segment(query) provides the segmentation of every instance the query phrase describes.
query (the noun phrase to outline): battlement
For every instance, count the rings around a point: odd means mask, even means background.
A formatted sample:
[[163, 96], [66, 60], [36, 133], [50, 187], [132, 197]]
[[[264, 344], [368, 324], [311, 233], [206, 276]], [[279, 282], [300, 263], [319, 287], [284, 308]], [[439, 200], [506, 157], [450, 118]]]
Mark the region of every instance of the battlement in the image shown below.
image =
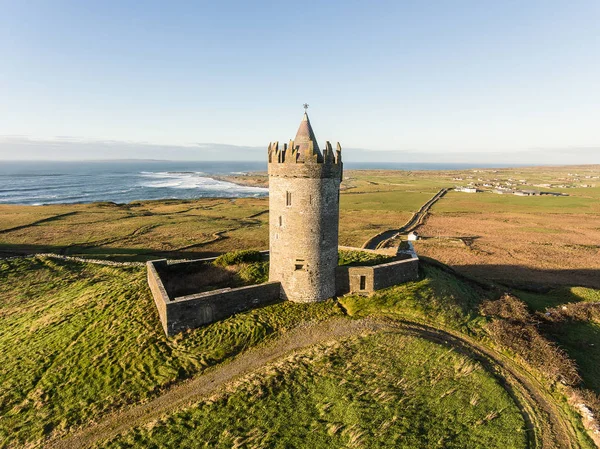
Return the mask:
[[342, 165], [341, 152], [341, 146], [338, 141], [335, 152], [332, 147], [331, 143], [327, 140], [325, 148], [322, 154], [312, 140], [306, 143], [306, 151], [301, 151], [300, 145], [296, 145], [294, 140], [290, 140], [289, 144], [285, 144], [280, 150], [278, 141], [270, 143], [268, 149], [268, 163], [295, 164], [301, 163], [312, 164], [323, 164]]

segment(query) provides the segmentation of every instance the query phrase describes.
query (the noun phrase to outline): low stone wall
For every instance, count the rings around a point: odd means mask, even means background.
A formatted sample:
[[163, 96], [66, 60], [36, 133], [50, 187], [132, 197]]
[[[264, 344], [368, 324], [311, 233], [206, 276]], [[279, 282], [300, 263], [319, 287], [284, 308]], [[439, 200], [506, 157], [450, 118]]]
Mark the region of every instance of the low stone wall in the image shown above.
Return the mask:
[[[186, 281], [186, 277], [183, 273], [201, 269], [216, 258], [169, 263], [165, 260], [147, 262], [148, 281], [165, 332], [168, 336], [220, 320], [237, 313], [263, 305], [279, 301], [281, 286], [280, 282], [273, 282], [236, 288], [227, 288], [180, 296], [176, 296], [176, 292], [181, 290], [179, 284]], [[340, 296], [347, 293], [369, 294], [375, 291], [405, 282], [418, 279], [418, 268], [419, 260], [411, 244], [410, 250], [396, 254], [404, 259], [372, 266], [337, 266], [336, 271], [336, 295]], [[263, 257], [268, 258], [268, 253], [263, 251]], [[379, 251], [367, 251], [387, 254]], [[352, 250], [362, 250], [353, 247]], [[187, 278], [190, 283], [192, 278]]]
[[281, 286], [279, 282], [273, 282], [236, 288], [227, 288], [188, 295], [174, 298], [170, 297], [163, 281], [166, 275], [176, 276], [177, 268], [188, 269], [210, 262], [213, 258], [206, 260], [199, 260], [186, 263], [168, 264], [166, 260], [151, 261], [147, 263], [147, 271], [148, 281], [159, 315], [164, 331], [168, 336], [220, 320], [237, 313], [266, 304], [279, 301]]
[[156, 268], [159, 267], [166, 267], [167, 263], [166, 260], [159, 260], [147, 262], [147, 278], [150, 289], [159, 314], [160, 321], [166, 334], [169, 335], [167, 321], [167, 315], [166, 304], [170, 301], [165, 288]]
[[378, 265], [370, 266], [361, 266], [339, 267], [336, 276], [336, 294], [341, 295], [349, 293], [363, 293], [368, 294], [378, 290], [409, 281], [413, 281], [418, 279], [418, 258], [411, 258]]
[[373, 269], [373, 291], [410, 281], [418, 280], [418, 258], [413, 258], [380, 265], [372, 267]]
[[222, 289], [179, 298], [166, 304], [167, 323], [163, 325], [168, 336], [182, 331], [218, 321], [240, 312], [263, 305], [280, 301], [280, 290], [281, 286], [279, 282], [270, 282], [264, 284], [235, 288]]
[[414, 250], [413, 246], [409, 243], [409, 250], [403, 252], [405, 259], [377, 265], [369, 266], [339, 266], [336, 273], [336, 294], [341, 295], [349, 293], [360, 293], [369, 294], [381, 289], [406, 282], [413, 281], [418, 279], [418, 273], [419, 259]]
[[63, 260], [102, 265], [111, 266], [143, 266], [146, 264], [143, 262], [123, 262], [99, 259], [84, 258], [75, 256], [70, 256], [62, 255], [54, 253], [35, 253], [33, 254], [29, 254], [16, 256], [2, 257], [0, 255], [0, 260], [5, 260], [22, 259], [40, 257], [45, 257]]
[[393, 256], [397, 254], [397, 248], [393, 247], [387, 248], [373, 249], [369, 249], [358, 247], [344, 246], [340, 245], [337, 250], [346, 251], [355, 251], [368, 253], [373, 254], [377, 254], [389, 256]]

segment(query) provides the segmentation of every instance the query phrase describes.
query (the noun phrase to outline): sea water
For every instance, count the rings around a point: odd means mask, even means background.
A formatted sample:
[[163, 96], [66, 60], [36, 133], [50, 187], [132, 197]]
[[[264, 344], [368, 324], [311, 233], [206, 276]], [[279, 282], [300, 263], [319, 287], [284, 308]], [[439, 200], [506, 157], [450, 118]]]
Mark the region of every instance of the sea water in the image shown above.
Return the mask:
[[[214, 179], [211, 176], [238, 174], [267, 170], [266, 162], [206, 162], [150, 161], [130, 160], [126, 161], [88, 161], [82, 162], [60, 161], [53, 162], [41, 161], [18, 162], [14, 161], [0, 161], [0, 203], [33, 205], [108, 201], [118, 203], [127, 203], [139, 200], [168, 199], [190, 199], [206, 197], [254, 197], [267, 196], [267, 188], [243, 186]], [[474, 168], [474, 165], [462, 164], [406, 163], [350, 163], [343, 164], [349, 169], [376, 169], [433, 170]]]
[[167, 199], [188, 199], [206, 197], [241, 197], [264, 196], [268, 194], [268, 189], [257, 187], [247, 187], [213, 179], [210, 175], [226, 175], [266, 170], [266, 163], [244, 162], [225, 163], [211, 162], [131, 161], [57, 162], [8, 162], [0, 161], [0, 203], [32, 205], [108, 201], [119, 203], [127, 203], [138, 200]]

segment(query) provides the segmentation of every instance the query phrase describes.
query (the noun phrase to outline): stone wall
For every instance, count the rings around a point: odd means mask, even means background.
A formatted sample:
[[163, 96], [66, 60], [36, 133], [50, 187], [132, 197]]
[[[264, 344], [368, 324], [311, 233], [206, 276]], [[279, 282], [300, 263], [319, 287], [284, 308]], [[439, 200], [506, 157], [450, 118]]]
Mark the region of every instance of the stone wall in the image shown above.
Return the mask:
[[167, 294], [166, 290], [157, 270], [157, 269], [163, 268], [167, 266], [167, 260], [159, 260], [147, 262], [147, 279], [159, 316], [161, 323], [166, 334], [169, 335], [167, 321], [167, 314], [166, 305], [170, 300]]
[[159, 315], [161, 323], [165, 332], [168, 336], [220, 320], [237, 313], [266, 304], [272, 303], [279, 300], [281, 287], [279, 282], [271, 282], [257, 285], [208, 291], [174, 298], [170, 296], [164, 282], [168, 277], [177, 279], [177, 270], [190, 270], [214, 259], [215, 258], [205, 260], [191, 261], [187, 263], [168, 264], [166, 260], [151, 261], [147, 263], [147, 271], [148, 281]]
[[381, 289], [406, 282], [413, 281], [418, 279], [418, 269], [419, 259], [415, 256], [411, 258], [373, 266], [339, 266], [336, 273], [336, 294], [339, 296], [348, 293], [360, 293], [369, 294]]
[[410, 281], [418, 280], [418, 259], [416, 258], [409, 259], [378, 265], [373, 267], [373, 286], [372, 284], [373, 291], [378, 290]]
[[168, 336], [182, 331], [218, 321], [240, 312], [278, 301], [280, 297], [280, 282], [270, 282], [264, 284], [228, 289], [217, 290], [178, 298], [166, 304], [166, 323], [162, 323]]
[[[176, 285], [180, 279], [178, 273], [199, 269], [216, 258], [200, 260], [174, 263], [169, 263], [165, 260], [152, 261], [147, 263], [149, 283], [165, 333], [170, 336], [188, 329], [194, 328], [220, 320], [237, 313], [259, 306], [276, 302], [280, 299], [281, 282], [274, 282], [237, 288], [228, 288], [192, 294], [186, 296], [174, 297], [165, 286], [170, 285], [172, 294], [180, 290]], [[377, 290], [418, 279], [418, 267], [419, 259], [412, 248], [405, 256], [410, 258], [372, 266], [335, 266], [333, 276], [328, 279], [335, 289], [327, 298], [348, 293], [369, 294]], [[265, 259], [267, 254], [263, 252]]]

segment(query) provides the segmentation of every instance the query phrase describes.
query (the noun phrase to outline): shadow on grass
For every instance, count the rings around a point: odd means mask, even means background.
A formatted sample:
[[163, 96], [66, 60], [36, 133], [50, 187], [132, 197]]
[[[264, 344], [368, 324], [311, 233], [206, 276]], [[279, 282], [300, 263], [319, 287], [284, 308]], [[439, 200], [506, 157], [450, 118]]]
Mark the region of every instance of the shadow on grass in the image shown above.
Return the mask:
[[558, 286], [581, 286], [591, 288], [600, 289], [600, 269], [540, 269], [518, 265], [496, 265], [492, 264], [482, 265], [456, 265], [452, 267], [458, 272], [474, 278], [485, 279], [504, 285], [510, 288], [537, 293], [545, 293]]
[[0, 258], [18, 256], [24, 256], [45, 253], [50, 253], [94, 259], [99, 259], [115, 261], [146, 261], [165, 258], [170, 259], [198, 259], [217, 256], [222, 253], [213, 251], [203, 251], [196, 249], [191, 249], [183, 251], [163, 251], [151, 249], [141, 248], [103, 247], [105, 246], [93, 247], [79, 247], [75, 245], [61, 246], [49, 244], [45, 245], [15, 244], [0, 244]]

